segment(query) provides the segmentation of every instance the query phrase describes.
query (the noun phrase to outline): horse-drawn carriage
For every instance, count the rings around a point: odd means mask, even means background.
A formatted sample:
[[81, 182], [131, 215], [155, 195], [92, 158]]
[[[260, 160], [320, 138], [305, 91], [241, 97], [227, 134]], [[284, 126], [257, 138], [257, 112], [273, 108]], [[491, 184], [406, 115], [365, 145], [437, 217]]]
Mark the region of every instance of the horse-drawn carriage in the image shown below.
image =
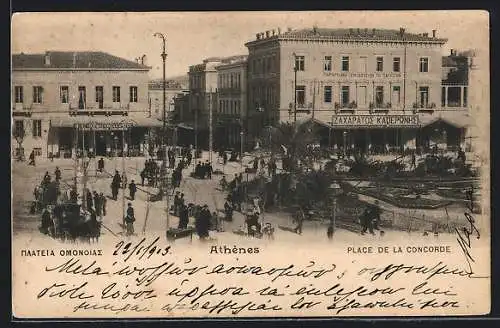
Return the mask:
[[101, 224], [98, 220], [94, 211], [83, 211], [80, 205], [75, 203], [61, 203], [63, 204], [50, 205], [45, 209], [42, 215], [42, 223], [40, 227], [41, 232], [57, 239], [74, 242], [78, 240], [88, 242], [96, 241], [97, 242], [100, 236]]

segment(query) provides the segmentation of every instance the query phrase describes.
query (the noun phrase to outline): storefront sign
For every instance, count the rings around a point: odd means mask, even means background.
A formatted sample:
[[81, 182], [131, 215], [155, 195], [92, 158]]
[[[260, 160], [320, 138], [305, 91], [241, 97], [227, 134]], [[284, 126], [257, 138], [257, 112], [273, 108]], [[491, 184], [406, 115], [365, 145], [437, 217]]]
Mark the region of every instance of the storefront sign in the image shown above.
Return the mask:
[[374, 73], [360, 73], [352, 72], [354, 73], [344, 72], [325, 72], [324, 74], [327, 76], [335, 77], [350, 78], [399, 78], [401, 77], [401, 73], [393, 73], [395, 72], [389, 73], [376, 72]]
[[85, 123], [76, 123], [75, 122], [74, 127], [81, 130], [126, 130], [134, 126], [135, 125], [131, 122], [87, 122]]
[[418, 115], [336, 115], [332, 117], [332, 127], [345, 127], [349, 128], [356, 127], [371, 127], [375, 128], [392, 127], [419, 127], [419, 119]]

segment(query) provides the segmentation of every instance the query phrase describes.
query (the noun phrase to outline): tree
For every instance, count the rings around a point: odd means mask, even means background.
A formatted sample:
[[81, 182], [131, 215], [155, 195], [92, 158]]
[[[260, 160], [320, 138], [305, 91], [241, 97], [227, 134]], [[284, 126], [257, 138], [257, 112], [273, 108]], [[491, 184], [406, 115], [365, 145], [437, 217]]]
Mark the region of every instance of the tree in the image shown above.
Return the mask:
[[13, 136], [18, 144], [18, 149], [20, 149], [20, 153], [16, 155], [22, 159], [24, 158], [24, 151], [22, 145], [23, 142], [25, 137], [25, 133], [24, 124], [20, 124], [15, 126], [12, 132], [13, 132]]

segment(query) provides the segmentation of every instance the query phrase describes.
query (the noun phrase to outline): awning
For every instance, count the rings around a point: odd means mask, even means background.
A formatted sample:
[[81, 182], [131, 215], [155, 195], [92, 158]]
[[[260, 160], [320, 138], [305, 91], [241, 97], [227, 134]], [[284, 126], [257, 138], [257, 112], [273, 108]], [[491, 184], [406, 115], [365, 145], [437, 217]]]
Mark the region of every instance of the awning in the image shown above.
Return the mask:
[[194, 127], [191, 126], [184, 123], [180, 123], [176, 125], [179, 128], [189, 130], [194, 130]]
[[59, 117], [50, 119], [51, 126], [56, 127], [74, 127], [79, 126], [80, 128], [98, 130], [119, 130], [124, 128], [137, 127], [161, 127], [163, 122], [155, 118], [143, 117], [138, 118], [136, 117], [133, 118], [120, 116], [112, 117], [87, 117], [89, 116], [81, 117], [71, 117]]
[[463, 128], [468, 127], [472, 125], [472, 118], [468, 114], [462, 113], [448, 113], [446, 114], [442, 114], [438, 116], [423, 116], [420, 118], [421, 126], [423, 127], [431, 125], [438, 122], [443, 122], [457, 128]]

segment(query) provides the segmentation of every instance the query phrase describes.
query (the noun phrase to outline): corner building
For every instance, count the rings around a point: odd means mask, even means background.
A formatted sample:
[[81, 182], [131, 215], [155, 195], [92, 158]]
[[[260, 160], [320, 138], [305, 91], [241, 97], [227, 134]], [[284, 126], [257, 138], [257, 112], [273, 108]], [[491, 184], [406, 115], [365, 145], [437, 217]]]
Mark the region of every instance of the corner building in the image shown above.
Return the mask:
[[264, 127], [282, 122], [312, 120], [319, 125], [318, 132], [322, 144], [337, 147], [353, 147], [374, 152], [384, 152], [392, 149], [428, 147], [433, 144], [443, 144], [442, 138], [429, 135], [424, 128], [438, 121], [445, 121], [445, 126], [452, 132], [447, 134], [445, 145], [460, 145], [464, 138], [464, 128], [467, 124], [466, 112], [463, 105], [466, 89], [462, 88], [460, 107], [442, 107], [442, 47], [448, 40], [437, 37], [437, 32], [417, 34], [409, 33], [403, 28], [397, 30], [375, 29], [328, 29], [315, 27], [311, 29], [289, 30], [283, 33], [279, 29], [256, 34], [256, 39], [245, 44], [249, 50], [248, 63], [248, 107], [249, 133], [256, 138], [260, 136]]

